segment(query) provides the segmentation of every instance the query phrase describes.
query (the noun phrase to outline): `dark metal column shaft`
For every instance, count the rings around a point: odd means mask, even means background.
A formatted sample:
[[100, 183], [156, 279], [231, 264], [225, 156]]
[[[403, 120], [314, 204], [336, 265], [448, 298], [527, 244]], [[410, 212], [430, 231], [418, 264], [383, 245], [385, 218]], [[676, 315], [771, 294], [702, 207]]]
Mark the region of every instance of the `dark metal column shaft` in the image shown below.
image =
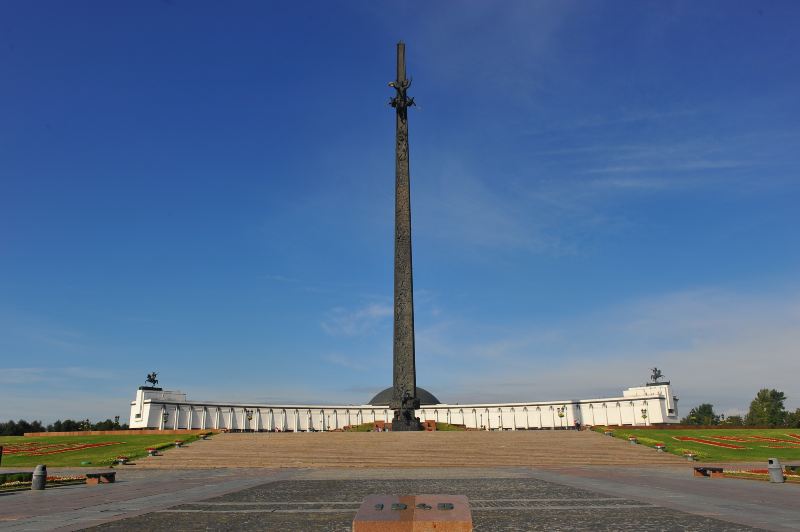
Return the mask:
[[406, 92], [411, 83], [406, 77], [405, 66], [405, 46], [401, 41], [397, 46], [397, 79], [390, 84], [398, 92], [391, 102], [396, 111], [396, 194], [395, 217], [394, 306], [393, 379], [393, 396], [390, 406], [395, 412], [393, 423], [393, 430], [420, 430], [420, 423], [414, 412], [420, 405], [416, 392], [415, 352], [413, 298], [409, 157], [407, 108], [414, 105], [413, 98], [409, 98]]

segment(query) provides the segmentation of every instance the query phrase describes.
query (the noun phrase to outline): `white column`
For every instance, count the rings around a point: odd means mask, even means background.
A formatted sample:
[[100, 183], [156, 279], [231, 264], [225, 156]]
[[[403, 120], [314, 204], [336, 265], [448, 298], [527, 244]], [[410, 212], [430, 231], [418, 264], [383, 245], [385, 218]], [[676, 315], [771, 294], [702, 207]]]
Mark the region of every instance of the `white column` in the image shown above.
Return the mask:
[[201, 429], [204, 430], [206, 429], [207, 411], [207, 407], [204, 406], [203, 408], [201, 420]]
[[179, 420], [180, 412], [179, 407], [177, 404], [175, 407], [175, 420], [173, 426], [173, 427], [176, 431], [179, 427]]

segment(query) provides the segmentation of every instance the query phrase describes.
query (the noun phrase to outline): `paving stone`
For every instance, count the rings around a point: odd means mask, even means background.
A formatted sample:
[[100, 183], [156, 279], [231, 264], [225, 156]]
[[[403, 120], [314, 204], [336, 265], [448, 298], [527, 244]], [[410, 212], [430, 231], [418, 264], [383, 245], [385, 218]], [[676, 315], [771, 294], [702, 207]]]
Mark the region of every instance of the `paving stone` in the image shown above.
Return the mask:
[[432, 479], [282, 480], [194, 503], [178, 505], [167, 510], [101, 525], [100, 530], [133, 530], [143, 528], [179, 530], [224, 530], [350, 530], [351, 524], [360, 503], [368, 494], [399, 494], [436, 493], [462, 494], [468, 497], [472, 507], [475, 530], [698, 530], [755, 530], [747, 527], [620, 497], [612, 497], [599, 493], [533, 478], [476, 478], [472, 479]]

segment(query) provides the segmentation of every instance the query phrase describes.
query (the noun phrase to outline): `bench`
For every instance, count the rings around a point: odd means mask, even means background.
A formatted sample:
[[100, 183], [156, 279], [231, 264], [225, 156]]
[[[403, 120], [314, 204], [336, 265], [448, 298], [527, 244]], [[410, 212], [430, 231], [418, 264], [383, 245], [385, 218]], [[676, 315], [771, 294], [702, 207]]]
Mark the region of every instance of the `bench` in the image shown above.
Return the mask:
[[717, 467], [698, 466], [693, 468], [694, 470], [694, 476], [699, 477], [723, 478], [723, 468]]
[[96, 485], [102, 483], [114, 483], [115, 479], [116, 471], [112, 472], [90, 473], [86, 473], [86, 484], [92, 485]]

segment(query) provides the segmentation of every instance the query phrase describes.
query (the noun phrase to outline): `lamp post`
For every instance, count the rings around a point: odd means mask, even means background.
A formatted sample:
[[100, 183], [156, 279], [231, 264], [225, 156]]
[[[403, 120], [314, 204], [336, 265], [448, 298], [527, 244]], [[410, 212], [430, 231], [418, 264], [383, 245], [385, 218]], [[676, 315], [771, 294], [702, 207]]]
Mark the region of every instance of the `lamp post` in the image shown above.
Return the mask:
[[165, 407], [162, 411], [162, 430], [165, 430], [169, 418], [169, 414]]
[[247, 429], [244, 431], [248, 431], [252, 432], [253, 431], [252, 427], [251, 422], [253, 415], [253, 411], [251, 410], [245, 409], [246, 416], [247, 420]]
[[645, 425], [647, 425], [647, 419], [648, 417], [647, 410], [646, 408], [642, 408], [641, 411], [641, 416], [644, 421]]
[[564, 427], [564, 420], [566, 408], [566, 404], [562, 406], [557, 408], [557, 414], [560, 419], [560, 423], [562, 430]]

